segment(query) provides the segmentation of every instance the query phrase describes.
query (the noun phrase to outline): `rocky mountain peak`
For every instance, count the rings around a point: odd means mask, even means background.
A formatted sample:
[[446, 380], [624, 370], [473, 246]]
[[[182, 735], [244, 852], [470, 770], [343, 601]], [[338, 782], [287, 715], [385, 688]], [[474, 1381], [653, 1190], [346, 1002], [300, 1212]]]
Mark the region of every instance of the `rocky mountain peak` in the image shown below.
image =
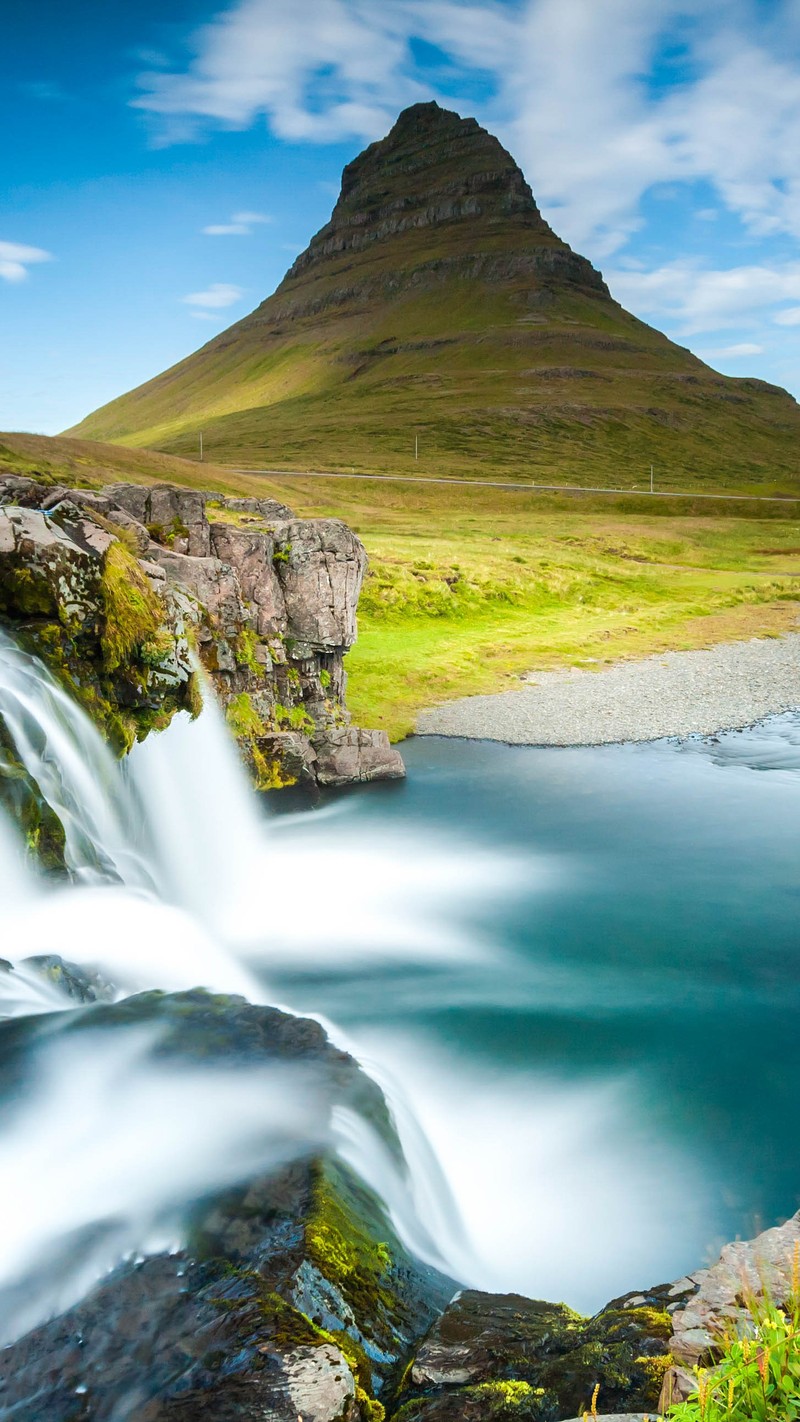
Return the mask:
[[521, 169], [500, 142], [476, 121], [429, 102], [405, 108], [386, 137], [370, 145], [344, 168], [341, 192], [328, 224], [318, 233], [287, 275], [290, 281], [328, 256], [364, 250], [372, 244], [414, 229], [468, 224], [477, 231], [492, 230], [511, 219], [545, 244], [564, 248], [541, 216]]

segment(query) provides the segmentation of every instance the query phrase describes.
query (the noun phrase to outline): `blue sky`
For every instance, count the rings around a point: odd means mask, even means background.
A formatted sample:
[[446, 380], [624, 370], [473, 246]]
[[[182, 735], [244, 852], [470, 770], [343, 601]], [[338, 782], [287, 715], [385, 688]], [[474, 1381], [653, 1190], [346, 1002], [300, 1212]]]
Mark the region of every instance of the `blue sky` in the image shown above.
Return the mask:
[[0, 232], [0, 428], [58, 432], [107, 400], [166, 368], [259, 303], [330, 213], [344, 162], [390, 127], [400, 107], [429, 97], [476, 117], [500, 136], [523, 167], [545, 215], [559, 234], [596, 263], [623, 304], [727, 373], [757, 375], [800, 393], [800, 0], [229, 0], [144, 0], [112, 6], [105, 0], [29, 0], [4, 7]]

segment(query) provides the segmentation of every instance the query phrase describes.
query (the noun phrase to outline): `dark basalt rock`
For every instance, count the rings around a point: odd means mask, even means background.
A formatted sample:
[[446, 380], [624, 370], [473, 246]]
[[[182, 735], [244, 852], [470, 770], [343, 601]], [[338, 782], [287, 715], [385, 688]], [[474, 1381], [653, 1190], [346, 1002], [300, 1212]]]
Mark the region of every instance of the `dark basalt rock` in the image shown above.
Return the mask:
[[[383, 1413], [375, 1397], [396, 1374], [400, 1360], [453, 1294], [453, 1282], [412, 1258], [400, 1244], [378, 1200], [345, 1167], [330, 1158], [305, 1159], [195, 1205], [190, 1221], [188, 1249], [118, 1266], [78, 1304], [0, 1351], [0, 1417], [31, 1422], [265, 1422], [297, 1422], [377, 1422]], [[12, 1023], [5, 1054], [25, 1052], [37, 1034], [118, 1032], [127, 1026], [159, 1028], [155, 1058], [223, 1067], [276, 1063], [312, 1072], [321, 1114], [344, 1104], [366, 1116], [394, 1152], [399, 1150], [382, 1094], [351, 1057], [332, 1046], [319, 1024], [235, 999], [197, 991], [177, 994], [145, 993], [118, 1003], [65, 1013], [61, 1019]]]
[[[564, 286], [609, 296], [600, 273], [558, 238], [541, 215], [521, 169], [496, 138], [478, 124], [432, 102], [414, 105], [402, 112], [388, 136], [368, 147], [344, 169], [340, 196], [329, 221], [296, 260], [274, 296], [241, 324], [246, 327], [268, 317], [273, 323], [313, 316], [342, 305], [365, 305], [406, 292], [445, 286], [455, 278], [490, 287], [521, 279], [533, 282], [533, 298], [545, 302], [549, 288]], [[392, 266], [373, 271], [367, 258], [372, 251], [380, 251], [392, 243]], [[395, 240], [432, 228], [426, 245]], [[436, 239], [441, 232], [446, 246], [437, 254]], [[502, 235], [501, 248], [493, 249], [494, 237]]]
[[526, 1299], [517, 1295], [490, 1295], [472, 1291], [463, 1292], [434, 1324], [417, 1351], [396, 1402], [395, 1422], [513, 1422], [551, 1422], [590, 1409], [595, 1387], [599, 1386], [599, 1406], [604, 1411], [656, 1410], [662, 1380], [669, 1363], [670, 1315], [666, 1312], [670, 1286], [664, 1286], [645, 1295], [631, 1295], [611, 1303], [592, 1319], [583, 1318], [564, 1305]]

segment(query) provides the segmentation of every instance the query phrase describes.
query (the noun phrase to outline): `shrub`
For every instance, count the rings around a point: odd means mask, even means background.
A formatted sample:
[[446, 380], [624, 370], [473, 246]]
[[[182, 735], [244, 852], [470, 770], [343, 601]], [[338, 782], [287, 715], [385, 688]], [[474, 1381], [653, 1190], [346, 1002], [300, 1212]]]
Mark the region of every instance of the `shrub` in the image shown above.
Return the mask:
[[795, 1245], [792, 1296], [782, 1308], [767, 1300], [750, 1300], [747, 1324], [737, 1333], [731, 1332], [723, 1339], [720, 1360], [713, 1369], [697, 1369], [697, 1394], [668, 1410], [669, 1422], [796, 1422], [800, 1417], [800, 1247]]

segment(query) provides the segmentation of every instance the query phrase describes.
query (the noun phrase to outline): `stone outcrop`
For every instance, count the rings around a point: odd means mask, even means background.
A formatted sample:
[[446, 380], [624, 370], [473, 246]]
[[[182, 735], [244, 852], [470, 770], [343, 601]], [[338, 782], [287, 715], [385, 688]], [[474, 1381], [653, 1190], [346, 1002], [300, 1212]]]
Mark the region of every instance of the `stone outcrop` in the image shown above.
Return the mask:
[[691, 1294], [683, 1307], [674, 1313], [670, 1350], [675, 1363], [665, 1378], [661, 1404], [665, 1409], [670, 1402], [682, 1400], [696, 1390], [698, 1380], [692, 1369], [712, 1366], [721, 1340], [727, 1333], [748, 1333], [751, 1319], [748, 1302], [767, 1298], [780, 1308], [797, 1292], [800, 1279], [800, 1215], [800, 1211], [780, 1226], [768, 1229], [752, 1240], [729, 1243], [723, 1248], [719, 1260], [710, 1268], [698, 1271], [675, 1287], [688, 1286]]
[[579, 1416], [591, 1409], [596, 1387], [602, 1410], [656, 1407], [669, 1356], [670, 1317], [666, 1305], [669, 1285], [643, 1295], [630, 1295], [610, 1303], [592, 1319], [583, 1318], [565, 1306], [514, 1295], [490, 1295], [470, 1290], [459, 1295], [436, 1321], [418, 1349], [405, 1376], [397, 1416], [404, 1422], [480, 1422], [493, 1418], [515, 1418], [522, 1422], [554, 1422], [573, 1413]]
[[[260, 788], [277, 788], [298, 782], [337, 785], [404, 775], [401, 757], [382, 732], [352, 727], [346, 707], [343, 657], [356, 638], [356, 609], [367, 560], [362, 544], [344, 524], [334, 519], [297, 520], [287, 507], [273, 500], [239, 499], [170, 486], [111, 485], [101, 491], [55, 488], [13, 476], [0, 481], [0, 618], [24, 636], [72, 688], [124, 748], [156, 723], [163, 726], [175, 710], [198, 703], [189, 645], [192, 641]], [[110, 587], [115, 567], [118, 601], [138, 587], [146, 625], [130, 627], [121, 656], [108, 655], [115, 629]]]
[[[453, 1294], [454, 1282], [410, 1257], [398, 1239], [379, 1201], [332, 1157], [316, 1155], [229, 1190], [193, 1209], [187, 1248], [120, 1265], [77, 1304], [0, 1351], [0, 1414], [35, 1422], [262, 1422], [380, 1422], [382, 1405], [401, 1358]], [[370, 1122], [393, 1152], [399, 1148], [381, 1093], [350, 1056], [332, 1046], [319, 1024], [269, 1008], [195, 991], [177, 994], [146, 993], [115, 1004], [96, 1003], [87, 1018], [66, 1012], [56, 1024], [28, 1018], [21, 1052], [37, 1032], [101, 1033], [128, 1026], [158, 1034], [158, 1060], [222, 1068], [277, 1066], [301, 1070], [317, 1101], [322, 1125], [335, 1107], [347, 1106]], [[94, 982], [66, 963], [58, 979], [73, 1001], [97, 999]], [[15, 1316], [13, 1299], [0, 1298], [3, 1319]]]
[[67, 494], [50, 503], [47, 490], [29, 481], [13, 480], [0, 483], [0, 622], [22, 636], [68, 686], [122, 750], [156, 726], [164, 726], [176, 710], [195, 708], [197, 691], [187, 636], [194, 611], [179, 589], [168, 586], [162, 569], [154, 562], [131, 551], [127, 528], [111, 526], [97, 504]]

